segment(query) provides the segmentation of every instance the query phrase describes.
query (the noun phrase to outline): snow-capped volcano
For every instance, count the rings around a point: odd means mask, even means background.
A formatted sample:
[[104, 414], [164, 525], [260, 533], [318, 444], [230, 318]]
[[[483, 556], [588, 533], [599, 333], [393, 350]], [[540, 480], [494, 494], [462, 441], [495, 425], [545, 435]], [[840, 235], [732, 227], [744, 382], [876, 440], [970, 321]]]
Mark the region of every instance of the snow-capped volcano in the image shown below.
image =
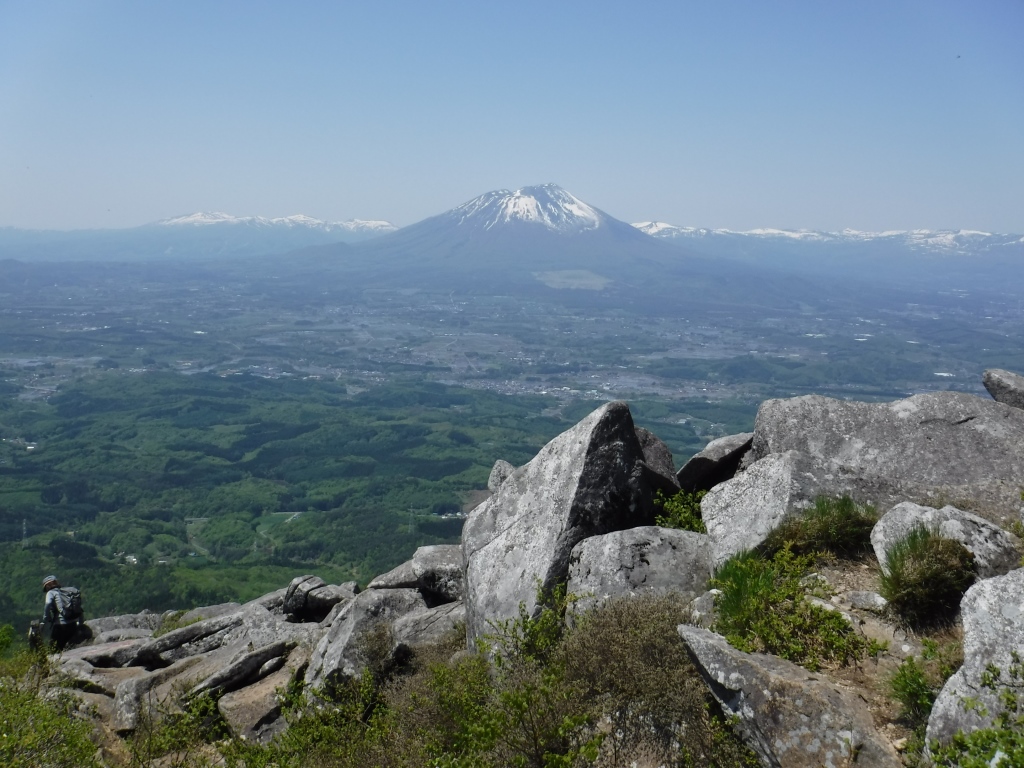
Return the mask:
[[522, 223], [542, 226], [554, 231], [568, 234], [595, 230], [602, 226], [610, 217], [555, 184], [524, 187], [515, 191], [499, 190], [486, 193], [463, 204], [442, 215], [455, 221], [458, 225], [488, 230], [501, 225]]
[[179, 227], [184, 226], [206, 226], [231, 225], [264, 228], [284, 228], [288, 229], [301, 228], [326, 232], [334, 232], [368, 234], [382, 234], [397, 230], [396, 226], [386, 221], [356, 219], [338, 222], [328, 222], [300, 214], [285, 217], [269, 218], [257, 216], [239, 217], [220, 212], [199, 212], [170, 218], [156, 222], [157, 226]]

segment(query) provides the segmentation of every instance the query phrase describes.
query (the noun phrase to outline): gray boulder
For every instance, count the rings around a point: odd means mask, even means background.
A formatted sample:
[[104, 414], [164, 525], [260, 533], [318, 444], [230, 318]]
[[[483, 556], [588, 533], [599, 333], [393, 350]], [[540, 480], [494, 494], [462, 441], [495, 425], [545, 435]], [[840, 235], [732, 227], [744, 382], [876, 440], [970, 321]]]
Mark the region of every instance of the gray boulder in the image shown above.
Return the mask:
[[230, 602], [226, 603], [196, 608], [187, 611], [177, 617], [176, 621], [180, 624], [188, 624], [207, 619], [234, 614], [241, 610], [242, 606], [236, 602]]
[[500, 459], [495, 462], [489, 475], [487, 484], [488, 488], [492, 493], [496, 493], [504, 481], [515, 472], [515, 467], [510, 463], [504, 460]]
[[840, 480], [799, 452], [788, 451], [783, 453], [771, 455], [756, 462], [746, 471], [712, 488], [701, 501], [701, 514], [712, 544], [712, 565], [717, 567], [734, 554], [760, 545], [775, 528], [789, 516], [799, 514], [812, 506], [818, 495], [839, 495], [846, 490]]
[[306, 684], [314, 690], [341, 680], [357, 676], [364, 670], [369, 660], [368, 653], [380, 649], [368, 649], [366, 645], [373, 630], [382, 630], [390, 634], [392, 624], [401, 617], [428, 611], [428, 607], [420, 593], [414, 589], [368, 589], [346, 604], [338, 614], [327, 632], [316, 645], [305, 673]]
[[945, 538], [956, 540], [974, 554], [976, 571], [981, 578], [988, 578], [1005, 573], [1019, 567], [1021, 556], [1021, 542], [1016, 536], [973, 514], [948, 506], [938, 509], [907, 502], [896, 505], [879, 520], [871, 531], [871, 542], [879, 563], [883, 569], [887, 568], [886, 550], [919, 525], [936, 531]]
[[[930, 716], [926, 732], [927, 743], [936, 740], [944, 746], [958, 732], [990, 727], [1004, 706], [999, 695], [1000, 689], [1008, 689], [1024, 701], [1024, 671], [1018, 667], [1016, 679], [1011, 674], [1014, 654], [1024, 660], [1024, 569], [1017, 569], [1007, 574], [975, 583], [966, 593], [961, 603], [963, 634], [964, 664], [946, 683], [937, 697]], [[983, 686], [982, 681], [990, 664], [1001, 670], [996, 689]], [[964, 703], [969, 701], [982, 705], [965, 707]]]
[[641, 427], [636, 427], [635, 431], [649, 472], [647, 481], [656, 489], [660, 489], [668, 496], [675, 494], [680, 488], [676, 473], [674, 458], [670, 449], [663, 441], [650, 431]]
[[989, 369], [983, 373], [983, 384], [993, 399], [1006, 405], [1020, 409], [1024, 409], [1024, 376], [1000, 369]]
[[1024, 473], [1024, 410], [960, 392], [935, 392], [888, 403], [864, 403], [809, 396], [763, 402], [756, 417], [753, 449], [758, 458], [793, 450], [807, 454], [814, 461], [852, 478], [862, 500], [883, 508], [907, 500], [925, 503], [938, 496], [998, 515], [1016, 515], [1020, 506], [1019, 485]]
[[678, 630], [698, 670], [727, 716], [737, 717], [739, 731], [746, 742], [760, 757], [765, 765], [775, 768], [837, 768], [854, 764], [867, 766], [896, 768], [902, 764], [894, 749], [875, 729], [871, 714], [859, 698], [829, 682], [820, 674], [813, 674], [790, 662], [768, 655], [743, 653], [731, 647], [723, 637], [698, 627], [680, 625]]
[[283, 659], [295, 644], [282, 641], [277, 641], [256, 649], [243, 651], [222, 668], [192, 687], [188, 695], [192, 697], [207, 692], [217, 694], [236, 690], [259, 678], [261, 671], [273, 669], [267, 663], [277, 659]]
[[874, 613], [883, 614], [888, 606], [888, 601], [878, 593], [871, 591], [852, 591], [845, 595], [846, 599], [853, 608]]
[[282, 612], [294, 621], [321, 622], [337, 604], [354, 598], [359, 590], [356, 582], [350, 582], [340, 585], [329, 585], [320, 578], [313, 575], [305, 575], [293, 579], [286, 590], [282, 605]]
[[677, 479], [681, 488], [689, 492], [707, 491], [719, 484], [734, 477], [740, 466], [742, 458], [750, 449], [754, 433], [742, 433], [712, 440], [703, 450], [692, 457], [678, 472]]
[[[134, 647], [134, 655], [127, 663], [134, 666], [162, 667], [174, 659], [167, 655], [183, 649], [193, 650], [196, 644], [207, 638], [242, 624], [242, 612], [237, 612], [232, 614], [211, 618], [177, 629], [155, 638], [142, 642]], [[176, 659], [203, 652], [201, 648], [194, 652], [176, 655]]]
[[445, 603], [459, 600], [463, 597], [464, 587], [462, 549], [460, 545], [432, 545], [418, 548], [410, 561], [405, 562], [389, 572], [376, 577], [369, 585], [370, 589], [413, 588], [421, 590], [430, 603]]
[[152, 631], [157, 629], [162, 621], [162, 615], [146, 611], [136, 614], [130, 614], [92, 619], [85, 622], [86, 626], [91, 630], [94, 636], [118, 630], [129, 630], [142, 629]]
[[690, 600], [703, 593], [711, 574], [710, 541], [706, 535], [654, 526], [644, 526], [592, 537], [580, 542], [571, 552], [567, 588], [567, 592], [578, 597], [571, 607], [571, 614], [580, 615], [614, 597], [629, 597], [642, 594], [661, 594], [675, 591]]
[[289, 587], [284, 587], [249, 601], [242, 607], [248, 607], [254, 605], [258, 605], [272, 612], [277, 612], [282, 610], [284, 601]]
[[537, 583], [549, 589], [566, 580], [571, 551], [579, 542], [591, 536], [653, 522], [652, 492], [644, 477], [646, 465], [627, 404], [615, 401], [599, 408], [575, 426], [547, 444], [536, 457], [506, 480], [495, 494], [473, 511], [463, 527], [462, 542], [466, 572], [467, 631], [469, 644], [491, 630], [489, 622], [516, 617], [521, 603], [531, 615], [537, 610]]
[[114, 698], [114, 716], [113, 725], [115, 730], [121, 734], [135, 730], [149, 705], [159, 700], [152, 692], [159, 687], [194, 669], [201, 661], [197, 656], [181, 660], [167, 667], [127, 679], [118, 684]]
[[269, 671], [256, 682], [220, 696], [218, 700], [218, 708], [234, 737], [264, 743], [283, 731], [286, 727], [281, 708], [283, 693], [309, 658], [309, 650], [298, 646], [288, 654], [287, 658], [277, 657], [280, 665], [276, 670]]
[[410, 648], [439, 641], [447, 634], [465, 623], [465, 608], [462, 602], [453, 602], [440, 605], [424, 612], [414, 612], [398, 618], [392, 625], [393, 642], [397, 653], [399, 649]]

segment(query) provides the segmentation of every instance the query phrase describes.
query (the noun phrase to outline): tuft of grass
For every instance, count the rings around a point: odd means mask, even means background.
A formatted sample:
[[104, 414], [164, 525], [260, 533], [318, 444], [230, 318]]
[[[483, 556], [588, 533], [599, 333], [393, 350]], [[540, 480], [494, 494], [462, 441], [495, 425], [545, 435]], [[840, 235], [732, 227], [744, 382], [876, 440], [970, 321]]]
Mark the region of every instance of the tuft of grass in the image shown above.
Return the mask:
[[826, 664], [844, 665], [864, 657], [869, 645], [839, 612], [823, 608], [808, 601], [800, 579], [811, 569], [812, 555], [798, 555], [785, 545], [769, 559], [754, 552], [740, 553], [724, 563], [716, 573], [710, 584], [723, 592], [716, 601], [717, 618], [714, 630], [726, 637], [733, 646], [743, 651], [771, 653], [816, 671]]
[[976, 579], [973, 555], [958, 542], [941, 536], [935, 531], [923, 526], [917, 526], [904, 537], [893, 543], [886, 551], [886, 566], [881, 575], [880, 593], [889, 601], [889, 609], [905, 624], [916, 629], [947, 624], [956, 617], [963, 595]]
[[662, 512], [655, 517], [656, 524], [661, 527], [685, 530], [700, 533], [708, 533], [702, 518], [700, 504], [707, 491], [690, 492], [682, 490], [670, 497], [666, 497], [659, 489], [655, 498], [655, 506]]
[[764, 552], [773, 553], [782, 549], [787, 544], [792, 551], [798, 554], [829, 552], [838, 557], [847, 558], [858, 558], [871, 551], [870, 534], [878, 519], [877, 511], [871, 505], [859, 505], [846, 495], [840, 498], [818, 497], [813, 507], [800, 516], [790, 517], [771, 533], [761, 548]]
[[178, 629], [197, 623], [202, 620], [200, 616], [186, 621], [183, 618], [187, 611], [183, 610], [179, 610], [166, 615], [162, 620], [159, 626], [153, 633], [152, 637], [156, 638]]

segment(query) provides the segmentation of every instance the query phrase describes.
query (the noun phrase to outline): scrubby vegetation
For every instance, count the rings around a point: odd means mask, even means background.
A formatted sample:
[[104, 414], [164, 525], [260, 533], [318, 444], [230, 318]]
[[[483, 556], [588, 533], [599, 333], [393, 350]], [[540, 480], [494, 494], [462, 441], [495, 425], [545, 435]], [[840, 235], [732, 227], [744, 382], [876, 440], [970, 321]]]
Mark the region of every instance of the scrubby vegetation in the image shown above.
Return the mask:
[[706, 491], [690, 492], [682, 490], [668, 498], [660, 489], [656, 494], [655, 505], [658, 513], [655, 520], [657, 525], [668, 528], [686, 530], [701, 533], [707, 533], [701, 514], [700, 502], [706, 494]]
[[771, 533], [760, 549], [769, 553], [779, 552], [786, 545], [796, 554], [818, 555], [825, 553], [844, 558], [857, 558], [871, 552], [870, 533], [878, 518], [877, 510], [868, 505], [859, 505], [848, 496], [838, 498], [818, 497], [813, 507], [801, 515], [789, 517]]
[[963, 659], [962, 643], [956, 639], [941, 641], [925, 637], [922, 641], [923, 648], [920, 658], [909, 657], [903, 661], [889, 680], [890, 693], [901, 706], [900, 719], [913, 730], [919, 746], [924, 746], [922, 741], [925, 727], [936, 697], [947, 680], [961, 666]]
[[958, 613], [961, 600], [965, 592], [975, 582], [974, 556], [958, 542], [944, 537], [924, 526], [917, 526], [904, 537], [893, 543], [886, 551], [886, 564], [881, 575], [881, 593], [889, 602], [889, 607], [895, 617], [911, 628], [932, 627], [950, 623]]

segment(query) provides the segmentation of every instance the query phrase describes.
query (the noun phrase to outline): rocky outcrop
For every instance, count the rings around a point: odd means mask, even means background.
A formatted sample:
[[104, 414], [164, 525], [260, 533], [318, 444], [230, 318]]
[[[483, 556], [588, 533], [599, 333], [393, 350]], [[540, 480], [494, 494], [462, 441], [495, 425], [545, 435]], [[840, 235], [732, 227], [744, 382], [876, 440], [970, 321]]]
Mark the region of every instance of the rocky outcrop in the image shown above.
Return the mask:
[[395, 652], [400, 654], [403, 649], [410, 649], [420, 645], [437, 642], [465, 623], [465, 608], [463, 602], [454, 602], [441, 605], [423, 612], [418, 611], [407, 614], [397, 619], [392, 626], [392, 636]]
[[[934, 740], [945, 746], [958, 731], [971, 731], [992, 726], [997, 715], [1005, 711], [1000, 692], [1007, 689], [1024, 701], [1024, 670], [1020, 663], [1024, 658], [1024, 569], [1017, 569], [1005, 575], [977, 582], [966, 593], [961, 603], [964, 661], [961, 667], [946, 683], [937, 697], [929, 719], [926, 734], [928, 744]], [[1001, 673], [992, 688], [982, 684], [991, 664]]]
[[510, 463], [504, 460], [500, 459], [495, 462], [489, 475], [487, 484], [488, 488], [492, 493], [496, 493], [504, 481], [515, 472], [515, 467]]
[[974, 562], [978, 576], [985, 578], [1003, 574], [1020, 566], [1021, 542], [1016, 536], [973, 514], [948, 506], [938, 509], [907, 502], [894, 506], [875, 525], [871, 533], [871, 542], [878, 561], [883, 569], [887, 568], [887, 550], [897, 541], [903, 538], [915, 528], [921, 526], [935, 531], [942, 536], [959, 542], [974, 555]]
[[294, 649], [284, 658], [278, 657], [280, 666], [261, 677], [258, 681], [238, 690], [226, 693], [218, 699], [218, 709], [234, 736], [252, 741], [267, 742], [286, 728], [281, 709], [283, 692], [287, 690], [289, 683], [297, 678], [309, 658], [309, 650], [300, 646]]
[[993, 399], [1006, 405], [1020, 409], [1024, 409], [1024, 376], [1000, 369], [989, 369], [983, 373], [983, 384]]
[[458, 545], [433, 545], [418, 548], [414, 554], [413, 558], [385, 574], [376, 577], [369, 585], [369, 589], [415, 588], [420, 590], [429, 601], [435, 604], [457, 601], [462, 599], [464, 591], [463, 562], [462, 548]]
[[628, 407], [619, 401], [603, 405], [574, 427], [548, 443], [531, 462], [518, 470], [502, 484], [497, 493], [475, 509], [465, 523], [462, 542], [466, 572], [466, 608], [469, 643], [489, 631], [489, 622], [518, 616], [520, 602], [530, 614], [536, 610], [537, 584], [550, 588], [566, 580], [571, 549], [588, 537], [654, 522], [650, 488], [644, 477], [646, 465]]
[[941, 496], [962, 507], [966, 506], [996, 516], [1018, 516], [1021, 503], [1019, 485], [1024, 473], [1024, 410], [960, 392], [939, 392], [918, 395], [890, 403], [865, 403], [837, 400], [814, 395], [781, 400], [767, 400], [759, 407], [752, 447], [758, 459], [792, 450], [804, 453], [814, 462], [850, 479], [861, 501], [871, 501], [881, 509], [906, 500], [924, 503]]
[[151, 632], [159, 627], [163, 618], [161, 614], [144, 611], [140, 613], [90, 619], [84, 623], [92, 632], [95, 638], [105, 633], [124, 630], [147, 630]]
[[727, 716], [738, 718], [738, 728], [745, 741], [767, 765], [779, 768], [838, 768], [851, 765], [897, 768], [902, 763], [891, 745], [876, 731], [870, 713], [859, 699], [828, 681], [821, 674], [813, 674], [794, 664], [772, 656], [743, 653], [731, 647], [723, 637], [698, 627], [680, 625], [679, 632], [702, 676]]
[[330, 613], [332, 608], [338, 603], [353, 599], [359, 590], [356, 582], [350, 582], [340, 585], [328, 585], [319, 577], [312, 575], [295, 577], [289, 585], [283, 598], [282, 611], [294, 621], [320, 621]]
[[680, 488], [676, 473], [674, 458], [670, 449], [663, 441], [650, 431], [641, 427], [636, 427], [635, 432], [641, 448], [645, 462], [649, 471], [647, 479], [653, 488], [662, 490], [665, 495], [670, 496], [677, 492]]
[[711, 574], [709, 537], [702, 534], [653, 526], [647, 526], [591, 537], [581, 542], [571, 552], [567, 592], [577, 597], [570, 610], [572, 615], [579, 615], [612, 598], [675, 592], [690, 600], [703, 593]]
[[[330, 628], [317, 644], [305, 673], [306, 684], [314, 690], [358, 675], [365, 669], [373, 653], [390, 653], [393, 648], [391, 624], [402, 617], [417, 613], [424, 613], [429, 610], [422, 596], [416, 589], [368, 589], [346, 604], [337, 615]], [[375, 644], [387, 644], [388, 648], [370, 647]], [[382, 637], [374, 637], [374, 632], [380, 632]]]
[[719, 484], [733, 478], [739, 469], [743, 457], [751, 448], [753, 433], [742, 433], [719, 438], [712, 441], [701, 451], [692, 457], [678, 472], [677, 479], [681, 489], [690, 492], [707, 491]]

